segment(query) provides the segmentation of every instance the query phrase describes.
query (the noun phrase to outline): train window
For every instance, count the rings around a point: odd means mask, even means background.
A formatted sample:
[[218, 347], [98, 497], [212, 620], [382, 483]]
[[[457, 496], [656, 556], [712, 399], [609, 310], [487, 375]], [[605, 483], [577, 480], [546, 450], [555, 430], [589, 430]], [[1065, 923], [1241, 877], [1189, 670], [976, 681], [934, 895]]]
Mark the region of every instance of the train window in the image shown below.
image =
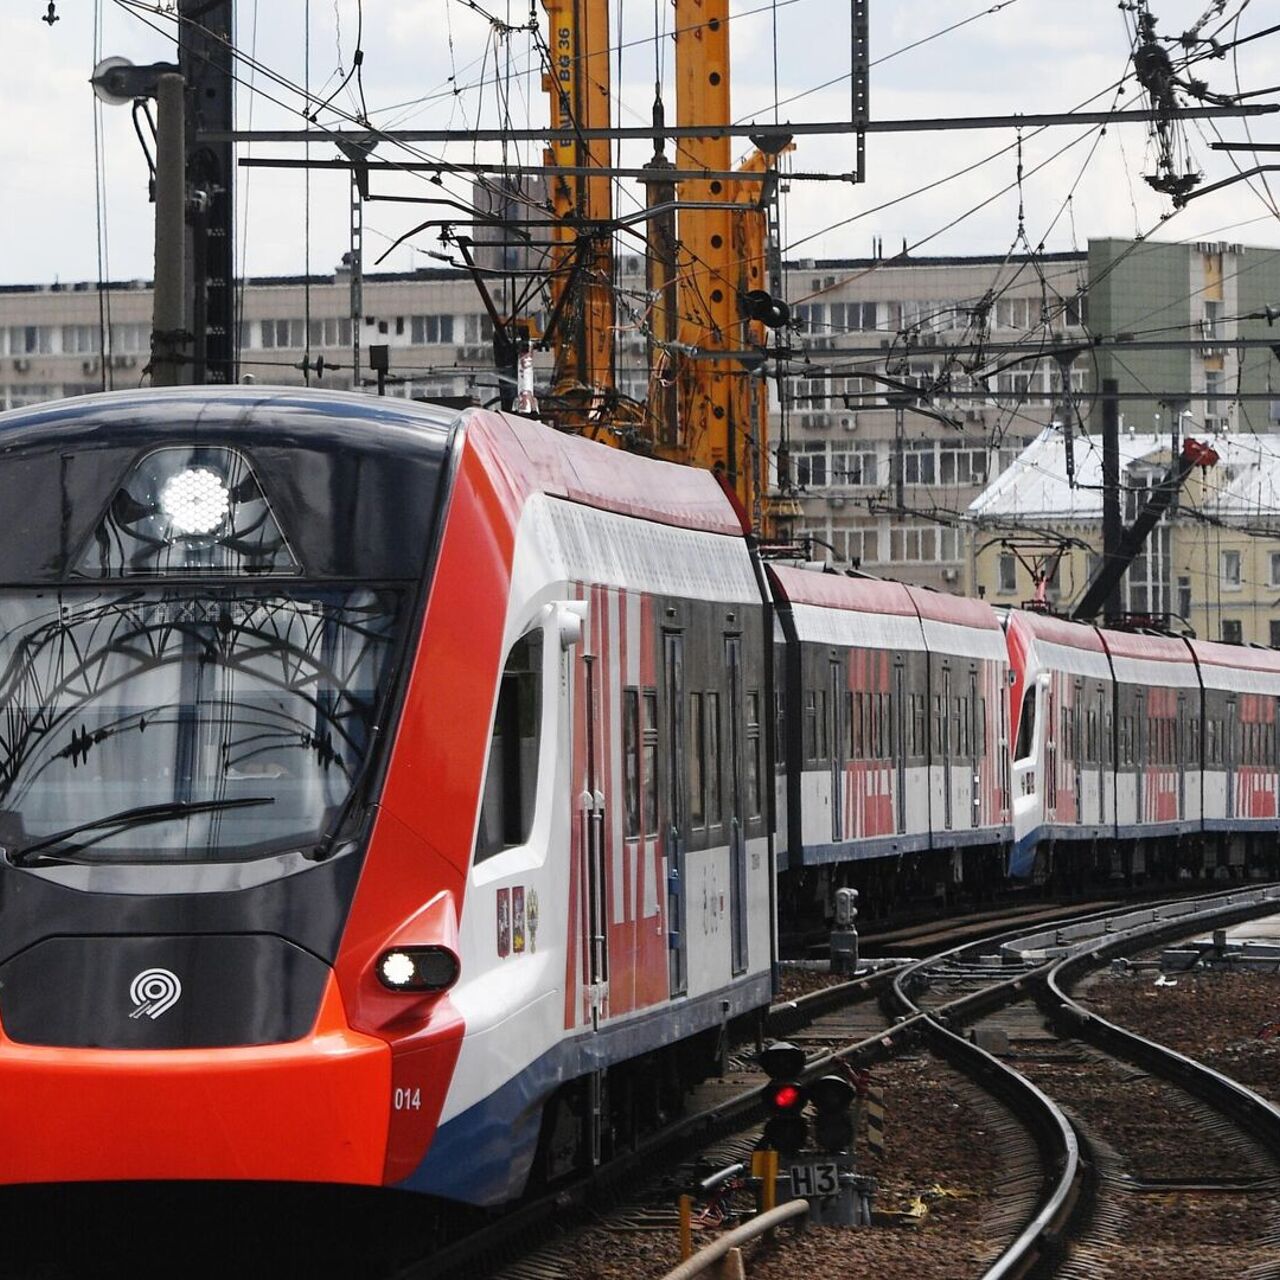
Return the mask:
[[885, 759], [894, 759], [896, 752], [896, 722], [893, 697], [892, 693], [884, 693], [883, 698], [883, 720], [885, 727]]
[[932, 718], [933, 726], [932, 733], [933, 741], [932, 745], [935, 756], [942, 756], [944, 752], [944, 743], [946, 735], [946, 710], [942, 696], [934, 694], [933, 699], [933, 714]]
[[755, 818], [761, 814], [761, 792], [760, 781], [762, 770], [761, 754], [760, 709], [760, 692], [748, 690], [746, 700], [746, 793], [748, 817]]
[[1025, 692], [1019, 723], [1018, 736], [1014, 754], [1015, 760], [1027, 760], [1032, 754], [1035, 741], [1035, 727], [1037, 700], [1035, 687], [1031, 686]]
[[535, 630], [520, 638], [511, 649], [501, 676], [476, 840], [475, 862], [480, 862], [506, 849], [526, 842], [531, 831], [538, 772], [539, 739], [541, 726], [542, 631]]
[[705, 696], [706, 740], [707, 824], [711, 826], [719, 825], [722, 819], [721, 743], [719, 697], [718, 692], [707, 692]]
[[787, 751], [786, 732], [785, 696], [781, 689], [775, 690], [774, 705], [775, 756], [776, 766], [779, 770], [786, 768], [788, 755]]
[[642, 768], [641, 773], [643, 834], [654, 835], [657, 831], [658, 765], [658, 702], [656, 689], [650, 688], [643, 691], [642, 706], [643, 715], [642, 726]]
[[624, 834], [631, 839], [640, 835], [640, 701], [638, 688], [626, 688], [623, 693], [623, 756], [624, 778]]
[[818, 750], [816, 758], [822, 760], [829, 760], [829, 738], [828, 701], [826, 689], [818, 690]]
[[851, 760], [858, 758], [858, 743], [860, 735], [857, 719], [859, 711], [859, 696], [850, 691], [845, 694], [846, 737], [845, 750], [845, 758]]
[[952, 717], [950, 741], [957, 755], [963, 756], [968, 754], [967, 744], [964, 732], [964, 718], [963, 710], [965, 699], [958, 696], [952, 699]]
[[690, 820], [693, 827], [705, 826], [706, 814], [706, 743], [703, 713], [703, 696], [699, 691], [689, 694], [690, 700], [689, 733], [690, 737], [689, 760], [689, 798]]
[[818, 758], [818, 733], [817, 692], [811, 689], [806, 692], [805, 699], [805, 758], [812, 761]]
[[987, 706], [985, 696], [980, 695], [978, 699], [978, 743], [980, 756], [985, 758], [989, 751], [988, 739]]

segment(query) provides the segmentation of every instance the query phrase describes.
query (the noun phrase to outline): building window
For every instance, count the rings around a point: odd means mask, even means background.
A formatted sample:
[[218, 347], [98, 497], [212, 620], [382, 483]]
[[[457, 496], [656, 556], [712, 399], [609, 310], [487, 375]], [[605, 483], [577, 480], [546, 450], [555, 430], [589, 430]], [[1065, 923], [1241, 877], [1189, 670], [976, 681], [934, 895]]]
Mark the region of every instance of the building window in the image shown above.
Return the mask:
[[310, 320], [309, 340], [311, 347], [349, 347], [351, 343], [351, 321], [349, 317], [325, 317]]
[[1192, 606], [1191, 583], [1190, 578], [1180, 576], [1177, 581], [1178, 605], [1178, 615], [1184, 620], [1189, 620]]
[[902, 460], [904, 483], [911, 485], [929, 485], [937, 483], [936, 450], [934, 441], [917, 441], [906, 444]]
[[987, 478], [988, 452], [985, 444], [977, 447], [963, 442], [943, 441], [940, 445], [939, 471], [941, 484], [969, 487], [985, 484]]
[[823, 488], [828, 484], [827, 445], [825, 441], [800, 443], [793, 448], [792, 457], [796, 485], [801, 488]]
[[1221, 638], [1224, 643], [1242, 644], [1242, 622], [1237, 619], [1223, 619], [1222, 624]]
[[1203, 312], [1202, 331], [1205, 338], [1211, 340], [1215, 340], [1223, 337], [1222, 324], [1222, 302], [1217, 300], [1206, 300], [1203, 304]]
[[542, 632], [533, 630], [515, 643], [507, 659], [500, 682], [477, 833], [475, 859], [477, 863], [511, 847], [527, 842], [531, 831], [537, 782], [541, 709]]
[[1220, 553], [1220, 581], [1223, 589], [1238, 589], [1242, 586], [1241, 571], [1241, 554], [1239, 550], [1225, 550]]
[[1222, 370], [1207, 370], [1205, 376], [1206, 414], [1211, 417], [1220, 416], [1225, 412], [1225, 407], [1222, 403], [1226, 385], [1225, 374]]
[[877, 456], [874, 449], [863, 447], [852, 449], [832, 449], [830, 462], [831, 482], [836, 485], [877, 485]]
[[999, 557], [999, 578], [998, 589], [1001, 594], [1011, 594], [1016, 592], [1017, 585], [1016, 576], [1016, 557], [1009, 553], [1002, 553]]
[[1274, 551], [1269, 554], [1269, 568], [1270, 572], [1269, 581], [1269, 585], [1273, 587], [1280, 587], [1280, 552]]
[[411, 344], [418, 345], [450, 344], [453, 342], [454, 324], [453, 315], [416, 315], [411, 317]]
[[859, 529], [837, 529], [832, 531], [831, 538], [837, 560], [855, 566], [878, 562], [879, 555], [878, 530], [874, 528], [863, 528]]
[[953, 529], [928, 526], [897, 526], [890, 529], [890, 561], [932, 563], [938, 562], [949, 563], [959, 559], [960, 541], [958, 531]]

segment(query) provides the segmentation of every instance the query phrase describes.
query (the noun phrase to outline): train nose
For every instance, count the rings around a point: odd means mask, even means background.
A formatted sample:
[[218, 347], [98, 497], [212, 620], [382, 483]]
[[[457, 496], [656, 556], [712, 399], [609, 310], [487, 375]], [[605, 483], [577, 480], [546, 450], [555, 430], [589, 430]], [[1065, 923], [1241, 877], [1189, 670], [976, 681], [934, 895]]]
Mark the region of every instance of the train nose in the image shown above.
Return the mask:
[[123, 1049], [214, 1048], [276, 1044], [299, 1040], [315, 1025], [330, 968], [312, 954], [278, 936], [267, 934], [51, 937], [33, 945], [0, 965], [0, 1022], [11, 1039], [32, 1045]]
[[332, 970], [309, 953], [273, 935], [49, 938], [0, 965], [0, 1183], [185, 1179], [298, 1181], [377, 1185], [384, 1180], [392, 1067], [387, 1043], [351, 1029]]

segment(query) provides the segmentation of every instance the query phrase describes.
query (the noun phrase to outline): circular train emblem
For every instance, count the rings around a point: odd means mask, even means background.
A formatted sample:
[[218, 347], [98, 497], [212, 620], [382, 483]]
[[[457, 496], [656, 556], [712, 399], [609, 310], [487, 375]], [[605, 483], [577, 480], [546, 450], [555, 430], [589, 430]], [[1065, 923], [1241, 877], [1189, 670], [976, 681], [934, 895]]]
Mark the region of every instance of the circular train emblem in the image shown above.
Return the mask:
[[138, 973], [130, 982], [129, 995], [135, 1006], [129, 1016], [133, 1020], [143, 1016], [155, 1019], [174, 1006], [182, 995], [182, 984], [176, 974], [164, 968], [149, 968]]

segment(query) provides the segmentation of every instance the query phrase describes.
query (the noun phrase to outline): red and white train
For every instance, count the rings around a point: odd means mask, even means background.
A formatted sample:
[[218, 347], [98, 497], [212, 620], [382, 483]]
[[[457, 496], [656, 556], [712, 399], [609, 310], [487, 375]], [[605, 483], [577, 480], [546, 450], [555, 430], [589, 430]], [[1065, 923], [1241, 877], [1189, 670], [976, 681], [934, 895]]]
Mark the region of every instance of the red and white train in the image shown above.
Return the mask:
[[825, 913], [834, 887], [859, 884], [871, 903], [1089, 867], [1177, 865], [1205, 847], [1236, 869], [1252, 848], [1275, 859], [1279, 658], [1267, 652], [1105, 632], [898, 585], [763, 562], [712, 475], [628, 455], [501, 414], [291, 390], [192, 388], [68, 400], [0, 416], [0, 649], [0, 1182], [271, 1180], [395, 1187], [488, 1206], [599, 1159], [676, 1106], [683, 1087], [714, 1067], [732, 1029], [769, 1004], [778, 922]]

